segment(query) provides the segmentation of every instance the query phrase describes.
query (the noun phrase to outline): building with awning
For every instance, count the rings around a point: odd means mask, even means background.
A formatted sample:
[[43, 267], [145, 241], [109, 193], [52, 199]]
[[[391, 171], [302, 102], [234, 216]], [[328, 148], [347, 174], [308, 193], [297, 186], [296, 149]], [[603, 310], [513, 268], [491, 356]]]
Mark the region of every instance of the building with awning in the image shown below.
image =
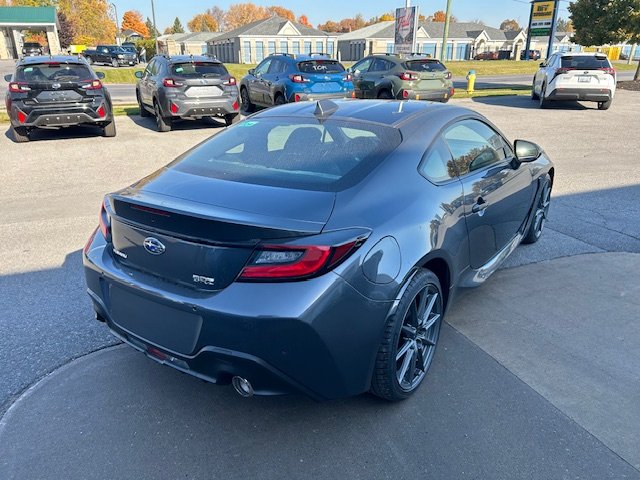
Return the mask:
[[25, 32], [43, 32], [46, 36], [48, 45], [42, 45], [52, 54], [56, 54], [60, 53], [60, 45], [58, 33], [58, 27], [57, 16], [55, 7], [0, 7], [0, 59], [16, 59], [20, 56], [24, 39]]

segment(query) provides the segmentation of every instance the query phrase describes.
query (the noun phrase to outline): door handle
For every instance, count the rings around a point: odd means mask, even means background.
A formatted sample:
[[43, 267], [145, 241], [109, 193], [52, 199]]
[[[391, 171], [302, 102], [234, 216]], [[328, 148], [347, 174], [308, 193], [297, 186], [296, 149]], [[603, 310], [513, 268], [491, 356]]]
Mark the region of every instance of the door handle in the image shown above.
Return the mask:
[[485, 211], [489, 204], [481, 197], [480, 197], [474, 205], [473, 204], [472, 211], [473, 213], [477, 213], [481, 216], [483, 215]]

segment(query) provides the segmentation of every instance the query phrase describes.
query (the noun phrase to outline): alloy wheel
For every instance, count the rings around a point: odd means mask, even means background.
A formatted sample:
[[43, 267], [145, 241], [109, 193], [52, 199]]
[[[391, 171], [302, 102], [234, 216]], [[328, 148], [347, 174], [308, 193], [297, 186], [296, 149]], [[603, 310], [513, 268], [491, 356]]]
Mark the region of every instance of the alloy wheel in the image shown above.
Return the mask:
[[540, 196], [534, 219], [534, 230], [536, 237], [539, 237], [541, 234], [547, 219], [550, 205], [550, 201], [551, 187], [547, 181], [544, 186]]

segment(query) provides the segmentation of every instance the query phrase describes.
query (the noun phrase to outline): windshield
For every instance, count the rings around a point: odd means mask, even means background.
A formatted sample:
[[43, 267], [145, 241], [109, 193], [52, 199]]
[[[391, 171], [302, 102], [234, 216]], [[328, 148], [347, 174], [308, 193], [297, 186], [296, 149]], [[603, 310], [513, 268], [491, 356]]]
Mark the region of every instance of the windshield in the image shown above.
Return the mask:
[[406, 62], [406, 68], [413, 71], [424, 72], [441, 72], [446, 71], [446, 67], [443, 64], [436, 60], [412, 60]]
[[606, 56], [597, 56], [584, 55], [580, 56], [562, 56], [561, 63], [562, 68], [583, 69], [599, 69], [608, 68], [611, 66]]
[[329, 73], [339, 73], [345, 70], [343, 66], [339, 62], [332, 60], [314, 60], [310, 61], [304, 61], [298, 63], [298, 68], [300, 72], [307, 73], [318, 73], [322, 74]]
[[93, 77], [89, 69], [85, 65], [77, 64], [44, 63], [42, 64], [31, 64], [18, 67], [15, 78], [17, 82], [35, 83], [64, 82], [91, 81]]
[[185, 63], [176, 63], [171, 65], [171, 73], [176, 76], [191, 78], [195, 78], [211, 76], [219, 76], [226, 75], [228, 72], [223, 64], [216, 62], [187, 62]]
[[272, 118], [263, 119], [257, 118], [243, 121], [233, 128], [223, 131], [170, 165], [177, 170], [197, 175], [232, 181], [280, 187], [324, 191], [338, 191], [358, 182], [400, 144], [401, 136], [398, 130], [390, 127], [327, 119], [320, 121], [313, 118]]

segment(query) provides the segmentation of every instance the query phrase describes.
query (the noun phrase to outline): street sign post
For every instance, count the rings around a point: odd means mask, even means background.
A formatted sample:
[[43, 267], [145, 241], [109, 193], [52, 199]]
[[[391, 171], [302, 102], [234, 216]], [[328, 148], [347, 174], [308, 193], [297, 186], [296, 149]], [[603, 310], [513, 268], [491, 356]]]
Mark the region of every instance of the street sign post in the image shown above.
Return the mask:
[[415, 50], [416, 35], [418, 24], [418, 6], [409, 7], [397, 8], [395, 18], [394, 53], [407, 54], [412, 54]]
[[531, 9], [525, 54], [525, 59], [528, 60], [529, 56], [531, 40], [534, 37], [549, 37], [546, 59], [552, 54], [557, 17], [559, 0], [535, 0], [531, 2]]

